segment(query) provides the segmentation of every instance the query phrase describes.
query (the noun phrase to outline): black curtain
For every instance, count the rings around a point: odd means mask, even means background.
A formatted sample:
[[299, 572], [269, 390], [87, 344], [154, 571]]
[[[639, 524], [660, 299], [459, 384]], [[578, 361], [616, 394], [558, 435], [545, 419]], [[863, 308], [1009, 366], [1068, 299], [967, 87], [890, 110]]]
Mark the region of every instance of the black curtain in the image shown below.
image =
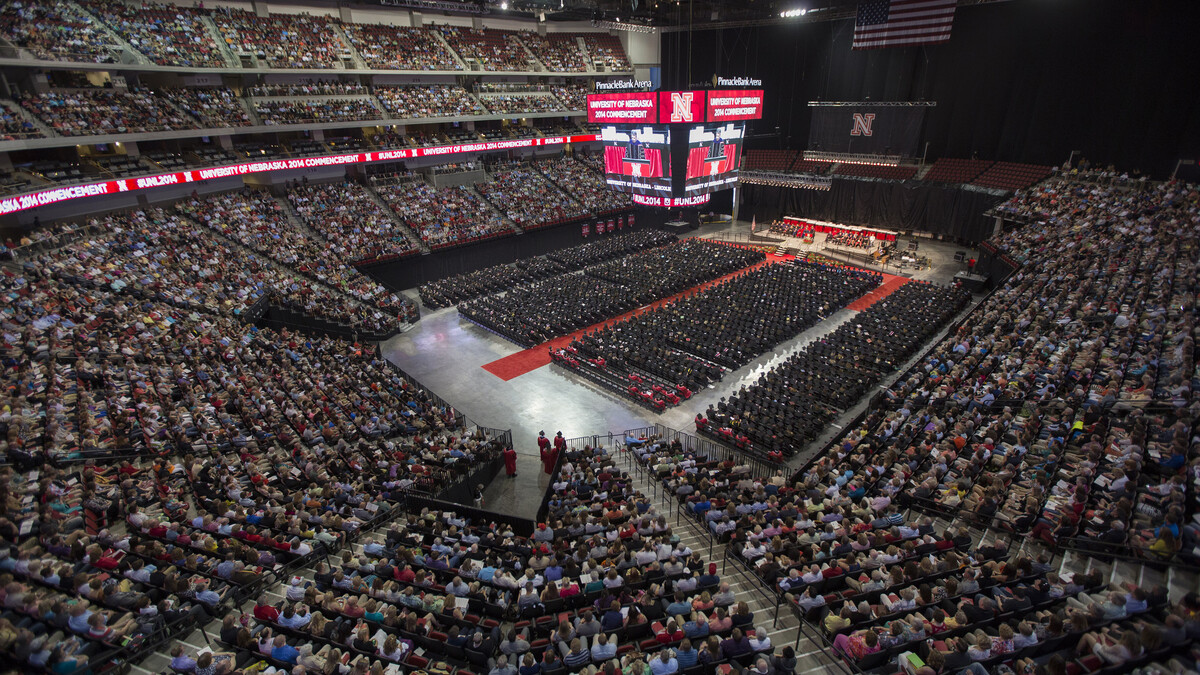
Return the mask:
[[751, 185], [744, 185], [743, 218], [751, 213], [760, 220], [769, 220], [787, 215], [846, 224], [869, 226], [900, 231], [915, 230], [973, 242], [982, 241], [990, 235], [994, 226], [992, 220], [982, 214], [1003, 199], [995, 195], [957, 187], [916, 182], [874, 181], [835, 178], [829, 191]]
[[[1113, 164], [1124, 170], [1139, 169], [1159, 178], [1169, 175], [1177, 158], [1200, 156], [1200, 91], [1194, 71], [1196, 26], [1200, 25], [1200, 3], [1175, 0], [1023, 0], [958, 8], [950, 41], [941, 45], [852, 52], [853, 19], [696, 32], [691, 55], [694, 82], [707, 81], [712, 75], [757, 77], [764, 81], [764, 119], [753, 123], [756, 134], [779, 129], [781, 147], [804, 148], [810, 125], [809, 101], [936, 101], [926, 117], [922, 144], [929, 142], [929, 158], [978, 156], [982, 158], [1059, 165], [1076, 149], [1094, 163]], [[664, 87], [687, 86], [687, 32], [663, 35]]]
[[[593, 241], [600, 237], [614, 236], [609, 234], [597, 235], [596, 221], [625, 218], [624, 213], [598, 218], [583, 219], [566, 224], [434, 252], [428, 255], [412, 256], [397, 260], [360, 266], [359, 270], [393, 291], [413, 288], [427, 282], [539, 255], [563, 248]], [[661, 223], [664, 210], [639, 208], [633, 210], [635, 217], [635, 229], [653, 227]], [[581, 232], [584, 222], [589, 225], [590, 234], [585, 238]]]

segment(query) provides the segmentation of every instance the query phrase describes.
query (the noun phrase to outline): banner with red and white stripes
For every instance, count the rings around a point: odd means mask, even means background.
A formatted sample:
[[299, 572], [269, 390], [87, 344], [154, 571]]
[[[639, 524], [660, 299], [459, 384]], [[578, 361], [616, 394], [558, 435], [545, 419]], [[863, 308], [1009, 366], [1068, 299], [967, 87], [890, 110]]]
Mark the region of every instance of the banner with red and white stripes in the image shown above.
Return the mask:
[[852, 48], [856, 50], [941, 43], [949, 41], [957, 0], [864, 0], [859, 3]]

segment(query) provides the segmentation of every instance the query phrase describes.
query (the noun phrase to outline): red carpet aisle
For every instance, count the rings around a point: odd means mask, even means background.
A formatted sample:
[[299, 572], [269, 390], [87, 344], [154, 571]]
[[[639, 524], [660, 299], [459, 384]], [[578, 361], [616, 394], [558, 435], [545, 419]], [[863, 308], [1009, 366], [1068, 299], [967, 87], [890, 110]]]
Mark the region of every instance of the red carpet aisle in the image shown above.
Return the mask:
[[[576, 338], [587, 332], [618, 322], [686, 296], [724, 282], [737, 275], [764, 265], [777, 263], [794, 257], [768, 254], [765, 261], [663, 299], [614, 318], [483, 365], [484, 369], [503, 380], [508, 381], [549, 364], [550, 360], [550, 350], [564, 347]], [[885, 274], [883, 284], [875, 290], [852, 303], [848, 308], [858, 311], [891, 293], [905, 283], [908, 279]]]
[[847, 309], [855, 311], [861, 311], [866, 309], [878, 301], [886, 297], [909, 281], [907, 278], [887, 274], [883, 274], [883, 283], [874, 290], [864, 295], [847, 306]]

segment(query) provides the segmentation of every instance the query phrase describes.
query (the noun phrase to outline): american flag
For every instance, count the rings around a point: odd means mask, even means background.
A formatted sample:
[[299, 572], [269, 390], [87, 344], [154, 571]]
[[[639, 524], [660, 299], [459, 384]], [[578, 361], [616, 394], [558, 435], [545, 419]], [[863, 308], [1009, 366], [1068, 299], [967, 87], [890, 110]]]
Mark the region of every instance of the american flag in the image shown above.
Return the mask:
[[957, 0], [864, 0], [859, 2], [852, 48], [856, 50], [900, 46], [943, 43], [949, 40]]

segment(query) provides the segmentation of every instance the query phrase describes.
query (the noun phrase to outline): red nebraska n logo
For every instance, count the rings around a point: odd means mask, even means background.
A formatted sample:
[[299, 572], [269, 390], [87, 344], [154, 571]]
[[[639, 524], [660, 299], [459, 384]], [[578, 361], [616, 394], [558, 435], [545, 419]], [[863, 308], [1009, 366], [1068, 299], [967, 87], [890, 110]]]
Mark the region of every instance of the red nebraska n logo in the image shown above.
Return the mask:
[[874, 113], [853, 113], [853, 127], [850, 133], [853, 136], [873, 136], [872, 126], [873, 122], [876, 116]]
[[671, 122], [693, 122], [692, 105], [694, 92], [674, 92], [671, 94], [672, 108], [672, 112], [670, 118]]

